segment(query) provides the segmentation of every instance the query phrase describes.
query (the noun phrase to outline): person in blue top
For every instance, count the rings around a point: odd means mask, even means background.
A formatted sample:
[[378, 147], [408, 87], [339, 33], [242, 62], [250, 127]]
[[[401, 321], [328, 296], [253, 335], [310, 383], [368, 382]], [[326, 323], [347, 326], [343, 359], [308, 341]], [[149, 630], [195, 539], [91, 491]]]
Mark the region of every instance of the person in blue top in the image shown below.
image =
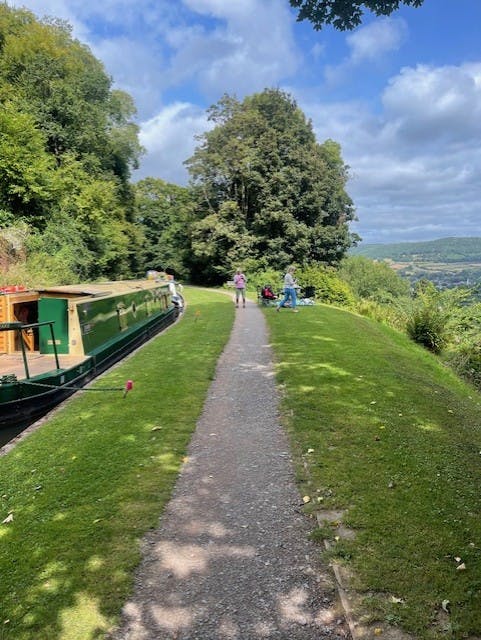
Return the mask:
[[284, 277], [284, 297], [281, 301], [277, 306], [276, 310], [279, 312], [281, 307], [284, 307], [287, 302], [290, 301], [290, 306], [292, 311], [296, 313], [299, 311], [296, 309], [297, 301], [297, 294], [296, 290], [297, 286], [296, 282], [294, 278], [295, 267], [291, 266], [288, 270]]
[[240, 298], [242, 297], [243, 307], [245, 309], [245, 289], [247, 280], [245, 276], [239, 268], [233, 278], [235, 289], [235, 297], [236, 307], [238, 307]]

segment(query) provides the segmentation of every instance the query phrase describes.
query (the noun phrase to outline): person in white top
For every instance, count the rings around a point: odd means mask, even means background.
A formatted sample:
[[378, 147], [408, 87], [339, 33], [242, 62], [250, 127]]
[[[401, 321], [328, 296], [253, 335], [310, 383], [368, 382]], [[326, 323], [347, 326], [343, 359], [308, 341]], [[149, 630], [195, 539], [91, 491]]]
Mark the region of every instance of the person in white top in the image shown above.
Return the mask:
[[296, 282], [294, 278], [295, 267], [291, 266], [288, 270], [284, 277], [284, 297], [278, 305], [276, 309], [278, 312], [290, 299], [290, 305], [292, 311], [297, 313], [299, 311], [296, 308], [297, 303]]

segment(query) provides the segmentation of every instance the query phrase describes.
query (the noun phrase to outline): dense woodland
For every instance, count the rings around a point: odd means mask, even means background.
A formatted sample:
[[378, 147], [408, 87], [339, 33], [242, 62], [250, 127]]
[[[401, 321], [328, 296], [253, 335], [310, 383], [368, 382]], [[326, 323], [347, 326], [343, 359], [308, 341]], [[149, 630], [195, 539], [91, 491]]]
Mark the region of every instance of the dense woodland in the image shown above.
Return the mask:
[[337, 264], [355, 240], [348, 226], [354, 215], [353, 205], [345, 190], [348, 171], [342, 160], [340, 146], [331, 140], [318, 144], [311, 125], [290, 95], [269, 89], [240, 101], [226, 94], [208, 112], [214, 128], [201, 136], [193, 157], [185, 160], [192, 179], [188, 187], [167, 184], [158, 176], [133, 184], [130, 176], [141, 156], [134, 105], [130, 95], [112, 88], [112, 81], [87, 47], [73, 39], [68, 24], [55, 20], [38, 21], [30, 12], [0, 4], [0, 252], [4, 282], [18, 280], [35, 285], [34, 280], [63, 282], [138, 276], [150, 268], [169, 270], [184, 278], [211, 284], [223, 282], [240, 262], [251, 270], [275, 266], [284, 269], [290, 262]]

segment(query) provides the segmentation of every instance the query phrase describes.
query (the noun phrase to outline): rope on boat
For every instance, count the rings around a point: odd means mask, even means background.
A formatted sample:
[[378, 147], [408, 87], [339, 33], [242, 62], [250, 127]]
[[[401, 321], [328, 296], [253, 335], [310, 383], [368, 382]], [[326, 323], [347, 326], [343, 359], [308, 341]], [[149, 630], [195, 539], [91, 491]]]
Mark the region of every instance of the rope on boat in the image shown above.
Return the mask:
[[124, 391], [124, 397], [127, 395], [128, 391], [132, 390], [133, 386], [133, 380], [127, 380], [124, 387], [114, 387], [110, 388], [106, 387], [97, 388], [89, 387], [80, 387], [65, 385], [52, 385], [44, 383], [34, 382], [27, 380], [16, 380], [20, 384], [29, 385], [52, 389], [65, 389], [77, 391], [110, 391], [108, 392], [117, 391]]

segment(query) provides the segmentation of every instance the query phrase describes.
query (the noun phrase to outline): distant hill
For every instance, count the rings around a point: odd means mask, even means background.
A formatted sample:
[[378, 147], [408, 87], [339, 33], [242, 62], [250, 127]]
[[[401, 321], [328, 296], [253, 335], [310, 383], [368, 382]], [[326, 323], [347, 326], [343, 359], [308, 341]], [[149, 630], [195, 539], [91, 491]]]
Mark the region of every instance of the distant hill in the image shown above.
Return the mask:
[[350, 250], [350, 255], [362, 255], [377, 260], [388, 259], [401, 263], [425, 262], [436, 263], [481, 263], [481, 237], [453, 237], [421, 242], [409, 242], [386, 244], [363, 244]]

